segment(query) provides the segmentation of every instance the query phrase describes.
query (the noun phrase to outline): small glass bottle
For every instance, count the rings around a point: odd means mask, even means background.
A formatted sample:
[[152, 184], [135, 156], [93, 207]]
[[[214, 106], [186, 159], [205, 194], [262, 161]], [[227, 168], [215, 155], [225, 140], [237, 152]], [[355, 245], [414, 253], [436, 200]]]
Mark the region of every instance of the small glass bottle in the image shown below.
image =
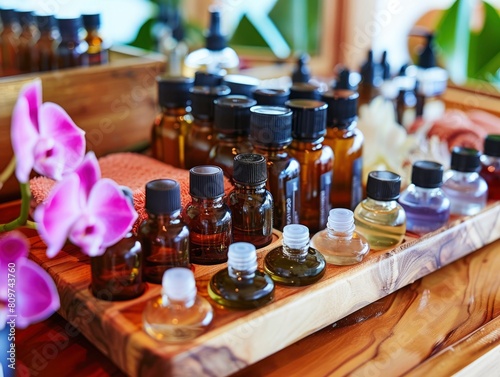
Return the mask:
[[323, 144], [326, 131], [327, 106], [324, 102], [312, 100], [289, 100], [286, 105], [293, 110], [292, 131], [293, 140], [288, 149], [291, 156], [298, 160], [300, 167], [301, 197], [301, 207], [299, 215], [300, 222], [309, 228], [312, 233], [316, 233], [326, 224], [331, 206], [331, 196], [332, 174], [334, 163], [334, 155], [331, 148]]
[[319, 86], [312, 83], [294, 83], [290, 89], [290, 93], [289, 98], [290, 100], [297, 99], [301, 99], [320, 100], [321, 94]]
[[200, 71], [196, 71], [194, 77], [194, 86], [203, 86], [214, 87], [223, 85], [223, 76], [219, 74], [215, 73], [211, 73]]
[[450, 169], [445, 173], [444, 177], [443, 190], [450, 200], [451, 204], [451, 214], [458, 215], [472, 215], [477, 213], [486, 206], [488, 194], [488, 186], [485, 180], [478, 173], [481, 168], [480, 152], [474, 149], [459, 147], [455, 147], [452, 151]]
[[484, 151], [481, 157], [481, 164], [482, 166], [480, 174], [483, 179], [488, 183], [488, 198], [492, 200], [500, 200], [500, 134], [497, 135], [488, 135], [484, 142]]
[[233, 175], [233, 167], [234, 157], [241, 153], [249, 153], [254, 150], [248, 136], [250, 125], [250, 108], [256, 104], [256, 101], [245, 96], [235, 95], [230, 95], [215, 100], [214, 123], [214, 142], [209, 154], [208, 163], [214, 165], [221, 167], [225, 175], [231, 179]]
[[289, 100], [290, 92], [288, 89], [273, 89], [263, 88], [261, 89], [256, 89], [253, 93], [253, 98], [256, 100], [258, 105], [265, 106], [285, 106], [285, 103]]
[[227, 261], [227, 256], [228, 248], [232, 241], [232, 223], [231, 212], [224, 200], [224, 185], [222, 169], [216, 166], [206, 166], [198, 166], [190, 169], [190, 193], [192, 200], [186, 207], [183, 216], [184, 221], [187, 223], [190, 233], [190, 261], [197, 264], [208, 265], [224, 263]]
[[85, 40], [88, 45], [87, 56], [88, 54], [88, 62], [89, 66], [107, 64], [109, 61], [109, 47], [100, 32], [101, 22], [100, 14], [86, 14], [82, 15], [83, 22], [86, 32]]
[[299, 223], [300, 203], [300, 165], [297, 160], [289, 155], [286, 149], [292, 141], [291, 133], [292, 113], [290, 109], [282, 107], [254, 106], [251, 111], [250, 139], [254, 147], [254, 152], [262, 155], [267, 159], [268, 179], [266, 186], [271, 193], [274, 201], [273, 218], [273, 226], [281, 231], [285, 225]]
[[58, 64], [58, 69], [71, 68], [71, 67], [88, 66], [88, 54], [87, 56], [88, 44], [82, 37], [81, 31], [82, 29], [82, 21], [81, 16], [77, 18], [70, 18], [58, 19], [58, 24], [61, 36], [61, 40], [57, 48]]
[[443, 168], [441, 164], [430, 161], [418, 161], [413, 164], [412, 175], [412, 183], [401, 194], [399, 201], [405, 211], [407, 218], [407, 230], [420, 235], [433, 231], [443, 226], [448, 221], [450, 213], [450, 201], [441, 189], [443, 174]]
[[283, 244], [267, 253], [264, 259], [264, 267], [266, 271], [276, 283], [291, 286], [303, 286], [312, 284], [318, 281], [325, 274], [326, 263], [325, 259], [321, 253], [310, 246], [309, 230], [306, 226], [299, 224], [292, 224], [284, 227], [283, 234]]
[[343, 208], [335, 208], [330, 211], [327, 224], [327, 228], [315, 234], [311, 240], [311, 247], [321, 252], [327, 262], [336, 265], [351, 265], [361, 262], [370, 249], [368, 241], [361, 235], [355, 231], [354, 219], [354, 215], [351, 210]]
[[21, 31], [21, 27], [16, 12], [12, 9], [0, 9], [0, 17], [2, 25], [2, 29], [0, 33], [0, 76], [8, 76], [15, 75], [20, 73], [18, 67], [17, 60], [19, 52], [19, 38]]
[[210, 151], [213, 145], [214, 100], [222, 96], [226, 96], [230, 93], [230, 89], [226, 86], [208, 87], [193, 86], [190, 90], [190, 97], [192, 102], [191, 107], [191, 112], [193, 119], [186, 138], [185, 145], [185, 164], [187, 169], [197, 166], [207, 164]]
[[333, 168], [333, 182], [331, 192], [331, 203], [333, 208], [347, 208], [353, 210], [363, 198], [362, 175], [362, 158], [364, 137], [362, 133], [357, 127], [357, 105], [358, 93], [347, 90], [333, 90], [322, 94], [322, 100], [328, 104], [327, 117], [327, 129], [324, 144], [330, 146], [333, 150], [335, 157]]
[[143, 326], [145, 331], [153, 338], [160, 341], [171, 343], [177, 343], [191, 340], [203, 333], [212, 321], [213, 317], [213, 309], [209, 302], [197, 293], [195, 278], [192, 271], [184, 268], [173, 268], [165, 271], [162, 280], [162, 290], [160, 295], [147, 302], [143, 314]]
[[373, 171], [368, 174], [367, 189], [367, 198], [360, 203], [356, 208], [354, 212], [355, 225], [358, 232], [368, 240], [371, 249], [376, 250], [381, 250], [397, 246], [403, 241], [406, 230], [406, 216], [403, 207], [396, 201], [399, 197], [401, 180], [400, 176], [392, 172], [386, 171]]
[[380, 95], [380, 87], [383, 81], [382, 75], [382, 71], [376, 63], [375, 63], [372, 50], [369, 49], [367, 59], [360, 68], [361, 80], [358, 87], [359, 95], [359, 100], [357, 103], [358, 108], [365, 104], [369, 104], [376, 96]]
[[235, 188], [228, 196], [228, 204], [232, 214], [233, 236], [234, 242], [246, 242], [251, 243], [257, 248], [261, 248], [271, 243], [273, 235], [273, 199], [271, 194], [265, 187], [267, 179], [267, 165], [264, 156], [257, 154], [239, 154], [234, 159], [234, 172], [233, 177]]
[[223, 77], [223, 81], [224, 85], [228, 86], [231, 90], [231, 94], [238, 95], [242, 95], [253, 99], [253, 93], [260, 84], [260, 80], [254, 77], [238, 74], [229, 74]]
[[265, 272], [258, 269], [256, 250], [255, 246], [249, 243], [242, 242], [238, 242], [230, 245], [228, 253], [228, 260], [227, 267], [213, 275], [208, 286], [208, 291], [211, 298], [217, 303], [228, 308], [239, 309], [255, 309], [265, 305], [273, 300], [274, 296], [274, 285], [273, 281]]
[[40, 36], [40, 32], [36, 24], [34, 15], [32, 11], [17, 11], [18, 14], [22, 30], [19, 36], [19, 51], [18, 66], [21, 73], [27, 73], [34, 72], [33, 61], [33, 48]]
[[180, 187], [178, 182], [168, 179], [152, 180], [146, 184], [145, 199], [145, 207], [148, 217], [140, 226], [138, 234], [142, 244], [144, 256], [143, 267], [143, 273], [146, 280], [153, 283], [161, 284], [164, 272], [170, 268], [177, 267], [190, 268], [189, 251], [189, 229], [180, 217], [181, 210]]
[[57, 60], [56, 51], [61, 39], [59, 31], [54, 16], [50, 15], [41, 15], [37, 17], [37, 22], [40, 32], [40, 37], [33, 47], [33, 70], [43, 72], [57, 69]]
[[158, 93], [158, 101], [162, 111], [156, 116], [152, 130], [152, 156], [157, 159], [163, 162], [179, 168], [185, 168], [185, 141], [191, 125], [193, 118], [191, 114], [189, 105], [191, 102], [189, 92], [193, 85], [193, 79], [182, 77], [157, 77]]

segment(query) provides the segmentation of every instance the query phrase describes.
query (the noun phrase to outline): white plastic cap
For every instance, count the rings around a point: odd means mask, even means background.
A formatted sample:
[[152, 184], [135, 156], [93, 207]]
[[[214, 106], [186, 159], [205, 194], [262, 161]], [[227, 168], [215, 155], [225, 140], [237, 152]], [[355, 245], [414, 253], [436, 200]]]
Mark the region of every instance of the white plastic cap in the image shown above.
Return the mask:
[[309, 230], [307, 226], [299, 224], [292, 224], [286, 225], [283, 229], [283, 244], [287, 246], [292, 249], [299, 249], [303, 248], [308, 245], [310, 241], [309, 234]]
[[328, 227], [336, 232], [341, 232], [348, 233], [353, 232], [355, 228], [354, 223], [354, 215], [352, 211], [348, 209], [340, 208], [337, 208], [330, 210], [328, 220]]
[[257, 268], [257, 258], [256, 249], [254, 245], [246, 242], [237, 242], [229, 245], [228, 254], [228, 267], [234, 270], [239, 271], [250, 271], [254, 272]]
[[190, 301], [196, 298], [197, 292], [195, 278], [193, 273], [190, 269], [178, 267], [172, 268], [165, 271], [162, 278], [162, 294], [168, 297], [168, 299], [178, 301]]

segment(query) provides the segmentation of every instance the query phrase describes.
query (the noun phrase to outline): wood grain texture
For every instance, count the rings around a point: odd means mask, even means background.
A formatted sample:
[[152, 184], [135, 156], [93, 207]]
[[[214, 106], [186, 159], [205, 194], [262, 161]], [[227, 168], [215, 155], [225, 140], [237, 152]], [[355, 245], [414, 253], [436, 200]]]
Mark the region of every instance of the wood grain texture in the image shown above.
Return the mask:
[[[254, 363], [363, 307], [500, 238], [500, 202], [492, 205], [476, 216], [451, 222], [449, 226], [419, 239], [408, 237], [404, 244], [393, 250], [373, 252], [359, 265], [340, 267], [329, 265], [323, 279], [310, 287], [277, 287], [275, 301], [266, 307], [252, 311], [234, 311], [215, 306], [215, 319], [207, 332], [192, 342], [180, 345], [163, 345], [152, 340], [142, 331], [141, 316], [145, 301], [159, 293], [160, 286], [150, 284], [148, 291], [138, 299], [121, 303], [108, 303], [96, 299], [89, 293], [90, 271], [88, 259], [71, 246], [51, 260], [47, 259], [43, 242], [32, 240], [32, 257], [52, 275], [57, 283], [62, 303], [61, 315], [73, 324], [98, 348], [129, 375], [152, 375], [167, 374], [176, 376], [193, 375], [227, 375]], [[223, 266], [196, 266], [195, 273], [199, 292], [207, 297], [206, 287], [211, 275]], [[379, 337], [388, 335], [383, 332], [361, 339], [368, 349]], [[437, 351], [443, 348], [448, 340], [460, 335], [459, 330], [443, 338], [433, 349]], [[398, 324], [403, 328], [429, 326], [425, 320]], [[396, 321], [408, 308], [399, 308], [392, 319]], [[435, 320], [432, 324], [438, 332], [442, 320]], [[458, 311], [445, 313], [459, 318], [463, 313]], [[411, 356], [418, 360], [424, 357], [417, 352]], [[377, 351], [382, 359], [387, 350]], [[346, 349], [344, 356], [351, 353]], [[342, 367], [349, 368], [349, 362]]]

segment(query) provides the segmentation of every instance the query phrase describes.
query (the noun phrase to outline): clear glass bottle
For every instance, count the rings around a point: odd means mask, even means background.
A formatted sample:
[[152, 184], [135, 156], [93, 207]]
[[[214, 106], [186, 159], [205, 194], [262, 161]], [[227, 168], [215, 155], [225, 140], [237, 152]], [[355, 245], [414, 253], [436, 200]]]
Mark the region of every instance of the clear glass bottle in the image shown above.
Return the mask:
[[357, 105], [358, 93], [347, 90], [333, 90], [322, 94], [322, 100], [328, 104], [327, 117], [327, 129], [324, 144], [332, 148], [335, 156], [333, 168], [333, 182], [331, 190], [331, 203], [333, 208], [346, 208], [354, 210], [363, 197], [362, 174], [362, 160], [364, 137], [362, 133], [357, 127]]
[[412, 183], [402, 192], [398, 201], [404, 209], [406, 214], [407, 220], [406, 224], [407, 230], [420, 235], [436, 230], [446, 224], [449, 218], [450, 212], [450, 201], [441, 188], [443, 176], [443, 166], [438, 163], [430, 161], [418, 161], [413, 164], [412, 175]]
[[144, 257], [143, 266], [143, 273], [146, 280], [153, 283], [161, 284], [164, 272], [170, 268], [177, 267], [190, 268], [189, 251], [189, 229], [180, 216], [181, 210], [180, 187], [178, 182], [168, 179], [152, 180], [146, 184], [145, 197], [145, 207], [148, 217], [140, 226], [138, 234], [142, 244]]
[[232, 241], [232, 223], [231, 212], [224, 200], [224, 185], [222, 169], [216, 166], [198, 166], [190, 169], [190, 193], [192, 200], [186, 207], [182, 217], [187, 224], [190, 232], [190, 261], [197, 264], [210, 265], [224, 263], [227, 261], [227, 256], [228, 248]]
[[192, 271], [184, 268], [173, 268], [166, 271], [163, 276], [162, 283], [162, 290], [160, 295], [147, 302], [143, 314], [143, 326], [145, 331], [153, 338], [157, 340], [169, 343], [177, 343], [191, 340], [203, 333], [207, 329], [213, 318], [213, 309], [209, 302], [197, 293], [195, 278]]
[[213, 145], [214, 100], [222, 96], [226, 96], [230, 93], [230, 89], [226, 86], [208, 87], [193, 86], [190, 90], [190, 97], [192, 102], [191, 107], [191, 112], [193, 119], [186, 138], [185, 145], [185, 164], [187, 169], [197, 166], [207, 164], [210, 151]]
[[292, 141], [291, 133], [292, 113], [290, 109], [282, 107], [254, 106], [251, 111], [250, 139], [254, 147], [254, 153], [263, 155], [267, 159], [268, 179], [266, 186], [271, 193], [274, 201], [273, 218], [273, 226], [281, 231], [285, 225], [299, 223], [300, 203], [301, 198], [300, 189], [300, 165], [297, 160], [289, 155], [286, 149]]
[[267, 253], [264, 259], [264, 266], [265, 270], [277, 284], [292, 286], [303, 286], [312, 284], [318, 281], [325, 274], [326, 263], [325, 259], [321, 253], [314, 248], [310, 247], [309, 229], [305, 226], [300, 224], [292, 224], [284, 227], [283, 234], [283, 244]]
[[481, 157], [481, 168], [480, 175], [488, 183], [488, 198], [491, 200], [500, 200], [500, 134], [495, 135], [491, 134], [486, 137], [484, 143], [484, 151]]
[[209, 295], [216, 303], [229, 308], [238, 309], [255, 309], [265, 305], [273, 300], [274, 296], [274, 285], [273, 281], [265, 272], [258, 269], [256, 249], [252, 244], [243, 242], [238, 242], [230, 245], [228, 253], [228, 260], [227, 267], [213, 275], [208, 286]]
[[43, 72], [57, 69], [57, 58], [56, 53], [61, 37], [54, 16], [50, 15], [41, 15], [37, 17], [37, 22], [40, 33], [40, 37], [33, 47], [33, 70]]
[[87, 56], [88, 54], [88, 62], [90, 66], [106, 64], [109, 62], [109, 48], [108, 44], [104, 39], [100, 31], [101, 23], [101, 18], [99, 13], [95, 14], [86, 14], [82, 15], [83, 22], [86, 33], [85, 40], [88, 45]]
[[327, 105], [323, 102], [314, 100], [290, 100], [285, 104], [293, 111], [292, 130], [293, 141], [288, 149], [291, 156], [298, 160], [300, 167], [301, 197], [301, 206], [299, 216], [301, 223], [309, 228], [312, 233], [316, 233], [326, 224], [331, 204], [332, 171], [334, 164], [334, 155], [332, 149], [323, 143], [326, 130]]
[[285, 106], [285, 103], [289, 100], [290, 92], [288, 89], [274, 89], [262, 88], [260, 89], [256, 89], [253, 93], [253, 97], [257, 102], [258, 105], [265, 106]]
[[163, 162], [179, 168], [185, 168], [185, 143], [193, 118], [190, 112], [190, 98], [189, 91], [193, 86], [193, 79], [182, 77], [166, 77], [162, 76], [157, 78], [158, 92], [158, 101], [162, 111], [156, 117], [152, 129], [152, 156], [157, 159]]
[[401, 180], [400, 176], [392, 172], [386, 171], [373, 171], [368, 174], [367, 189], [367, 198], [362, 201], [355, 209], [354, 214], [356, 229], [358, 233], [366, 238], [372, 250], [381, 250], [397, 246], [403, 241], [406, 230], [406, 217], [404, 209], [397, 201], [400, 194], [400, 188]]
[[486, 206], [488, 195], [488, 186], [485, 180], [478, 173], [481, 168], [480, 152], [474, 149], [459, 147], [455, 147], [452, 151], [450, 169], [444, 175], [444, 182], [442, 188], [450, 200], [451, 204], [451, 214], [458, 215], [472, 215], [477, 213]]
[[0, 9], [0, 17], [2, 25], [2, 29], [0, 33], [0, 76], [9, 76], [19, 74], [20, 72], [18, 68], [17, 60], [19, 52], [19, 38], [21, 31], [21, 27], [16, 12], [12, 9]]
[[349, 265], [361, 262], [369, 251], [370, 247], [367, 240], [355, 230], [354, 219], [354, 215], [351, 210], [343, 208], [337, 208], [330, 210], [327, 224], [327, 228], [315, 234], [311, 240], [311, 247], [321, 252], [327, 262], [336, 265]]
[[235, 95], [230, 95], [215, 100], [214, 123], [214, 141], [208, 157], [208, 163], [219, 166], [227, 177], [231, 179], [233, 175], [233, 164], [235, 156], [241, 153], [252, 153], [253, 147], [249, 140], [250, 116], [250, 108], [256, 104], [256, 101], [245, 96]]
[[235, 187], [228, 197], [228, 204], [232, 214], [233, 236], [234, 242], [246, 242], [251, 243], [257, 248], [261, 248], [271, 243], [273, 235], [273, 199], [271, 194], [265, 187], [267, 179], [267, 165], [264, 156], [256, 154], [239, 154], [234, 159], [234, 173], [233, 178]]
[[58, 65], [58, 69], [69, 68], [83, 66], [88, 66], [88, 56], [87, 54], [88, 46], [87, 42], [83, 39], [82, 32], [82, 21], [81, 16], [77, 18], [70, 18], [58, 19], [58, 24], [61, 36], [61, 41], [57, 47]]
[[40, 32], [37, 26], [34, 15], [32, 11], [17, 11], [22, 30], [19, 36], [19, 50], [18, 65], [20, 73], [28, 73], [36, 71], [33, 66], [33, 48], [40, 36]]

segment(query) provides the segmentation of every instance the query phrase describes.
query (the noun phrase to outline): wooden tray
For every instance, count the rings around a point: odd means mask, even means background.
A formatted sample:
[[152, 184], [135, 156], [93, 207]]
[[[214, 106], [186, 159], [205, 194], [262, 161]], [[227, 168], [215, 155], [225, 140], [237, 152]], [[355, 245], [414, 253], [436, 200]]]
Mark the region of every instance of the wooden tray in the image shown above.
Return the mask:
[[[328, 265], [325, 277], [313, 286], [298, 288], [277, 286], [275, 301], [263, 308], [251, 311], [234, 311], [215, 306], [215, 315], [213, 323], [207, 332], [195, 340], [181, 345], [167, 345], [154, 341], [142, 329], [142, 311], [146, 300], [158, 294], [161, 288], [157, 285], [149, 285], [148, 291], [140, 298], [126, 302], [110, 303], [95, 299], [89, 291], [90, 275], [89, 259], [69, 245], [56, 258], [48, 259], [45, 255], [45, 247], [42, 241], [32, 242], [32, 258], [50, 272], [56, 282], [61, 299], [61, 315], [73, 324], [98, 348], [115, 362], [123, 371], [132, 376], [188, 375], [225, 376], [257, 361], [422, 277], [500, 238], [500, 203], [493, 203], [476, 216], [452, 220], [448, 226], [418, 239], [408, 235], [403, 245], [391, 250], [372, 252], [359, 265], [340, 267]], [[225, 266], [196, 266], [197, 285], [200, 293], [207, 297], [207, 284], [212, 274]], [[278, 241], [259, 252], [259, 264], [266, 251], [275, 246]]]

